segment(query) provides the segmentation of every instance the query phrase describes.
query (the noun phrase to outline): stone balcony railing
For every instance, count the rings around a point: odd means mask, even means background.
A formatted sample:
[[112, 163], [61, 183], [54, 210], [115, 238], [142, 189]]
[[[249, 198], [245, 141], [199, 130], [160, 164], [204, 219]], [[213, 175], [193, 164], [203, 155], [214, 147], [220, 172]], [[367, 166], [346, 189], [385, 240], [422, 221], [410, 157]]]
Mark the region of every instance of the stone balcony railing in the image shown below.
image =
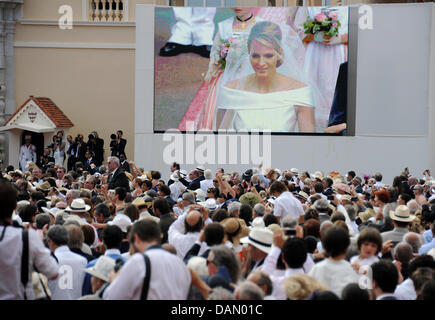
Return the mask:
[[125, 13], [124, 10], [126, 10], [125, 5], [125, 0], [89, 0], [89, 20], [97, 22], [111, 22], [124, 21], [125, 17]]

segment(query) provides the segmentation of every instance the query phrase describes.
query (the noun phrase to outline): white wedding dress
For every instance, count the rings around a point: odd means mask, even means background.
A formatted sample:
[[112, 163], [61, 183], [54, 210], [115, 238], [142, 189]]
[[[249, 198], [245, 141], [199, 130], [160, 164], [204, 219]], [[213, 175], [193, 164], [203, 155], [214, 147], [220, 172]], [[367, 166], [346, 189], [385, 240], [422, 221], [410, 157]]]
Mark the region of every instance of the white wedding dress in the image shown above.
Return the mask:
[[217, 102], [217, 108], [226, 110], [221, 123], [218, 129], [223, 129], [241, 131], [245, 130], [249, 131], [257, 129], [262, 130], [270, 130], [273, 132], [298, 132], [297, 117], [295, 110], [295, 106], [313, 107], [314, 106], [311, 88], [308, 86], [301, 88], [292, 90], [267, 93], [259, 93], [229, 88], [224, 86], [221, 89]]

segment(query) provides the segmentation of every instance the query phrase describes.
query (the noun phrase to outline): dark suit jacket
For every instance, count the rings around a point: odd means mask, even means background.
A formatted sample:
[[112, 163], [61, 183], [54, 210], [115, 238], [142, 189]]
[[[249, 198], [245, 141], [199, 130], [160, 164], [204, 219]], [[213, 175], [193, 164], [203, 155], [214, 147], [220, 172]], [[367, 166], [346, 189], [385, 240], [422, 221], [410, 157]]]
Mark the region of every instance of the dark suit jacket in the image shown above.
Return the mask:
[[159, 225], [162, 235], [163, 233], [162, 243], [161, 241], [162, 244], [168, 242], [168, 232], [170, 225], [177, 219], [175, 218], [169, 214], [165, 214], [160, 217], [160, 220]]
[[329, 187], [323, 191], [323, 193], [325, 196], [329, 196], [333, 194], [333, 189], [330, 187]]
[[344, 61], [340, 66], [337, 80], [332, 104], [328, 123], [328, 127], [342, 123], [347, 123], [347, 90], [348, 68], [348, 63]]
[[[187, 266], [188, 261], [193, 257], [198, 256], [199, 250], [200, 252], [201, 245], [195, 243], [189, 250], [186, 254], [183, 260]], [[208, 249], [200, 256], [202, 257], [206, 259], [207, 259], [210, 251], [210, 249]]]
[[358, 193], [363, 193], [363, 190], [361, 185], [357, 185], [359, 186], [355, 187], [355, 191]]
[[92, 164], [97, 165], [96, 162], [97, 161], [93, 158], [92, 157], [89, 163], [87, 158], [84, 163], [84, 171], [88, 171], [89, 173], [94, 174], [97, 172], [97, 168], [96, 166], [93, 170], [90, 165]]
[[93, 261], [91, 260], [96, 259], [93, 256], [83, 252], [83, 251], [80, 250], [82, 249], [74, 248], [70, 248], [71, 251], [82, 256], [87, 259], [88, 262]]
[[118, 144], [118, 158], [120, 154], [125, 154], [125, 150], [126, 144], [127, 143], [126, 139], [121, 138]]
[[165, 196], [164, 198], [166, 199], [172, 211], [173, 206], [177, 203], [169, 196]]
[[97, 166], [101, 166], [102, 163], [104, 159], [104, 140], [100, 138], [97, 138], [96, 141], [96, 146], [95, 157]]
[[124, 163], [121, 164], [122, 169], [125, 171], [130, 173], [130, 166], [128, 162], [127, 161], [126, 159], [124, 162]]
[[201, 176], [197, 178], [192, 181], [187, 188], [187, 189], [192, 190], [196, 190], [201, 188], [200, 183], [201, 181], [205, 180], [205, 177], [203, 176]]
[[129, 181], [123, 170], [120, 168], [118, 168], [115, 173], [110, 180], [109, 182], [108, 180], [109, 188], [110, 189], [114, 189], [117, 187], [122, 187], [126, 189], [128, 193], [128, 191], [130, 191]]

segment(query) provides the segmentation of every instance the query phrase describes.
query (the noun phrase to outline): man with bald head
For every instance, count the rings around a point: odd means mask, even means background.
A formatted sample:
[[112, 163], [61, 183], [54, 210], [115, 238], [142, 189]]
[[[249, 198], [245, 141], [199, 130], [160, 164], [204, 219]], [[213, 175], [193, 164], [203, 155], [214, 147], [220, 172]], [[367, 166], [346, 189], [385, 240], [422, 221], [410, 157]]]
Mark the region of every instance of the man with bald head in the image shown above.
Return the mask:
[[400, 242], [394, 249], [394, 253], [393, 256], [395, 260], [396, 261], [400, 262], [401, 267], [400, 271], [404, 279], [408, 278], [408, 267], [409, 263], [414, 257], [412, 248], [408, 243], [404, 242]]
[[403, 241], [407, 243], [411, 246], [414, 257], [418, 255], [418, 252], [422, 244], [422, 242], [419, 234], [418, 234], [414, 232], [409, 232], [405, 234], [403, 238]]
[[[169, 228], [168, 233], [168, 242], [175, 247], [178, 256], [183, 259], [188, 251], [195, 243], [198, 239], [201, 231], [204, 226], [204, 222], [211, 223], [211, 221], [208, 217], [208, 212], [200, 213], [195, 206], [195, 208], [185, 213], [178, 217], [178, 219], [173, 222]], [[204, 251], [202, 247], [198, 255], [202, 255]]]
[[264, 295], [264, 300], [276, 300], [276, 298], [272, 295], [273, 285], [271, 280], [270, 277], [259, 269], [256, 270], [252, 272], [251, 272], [247, 278], [247, 281], [253, 282], [255, 284], [260, 288], [263, 290], [265, 297]]

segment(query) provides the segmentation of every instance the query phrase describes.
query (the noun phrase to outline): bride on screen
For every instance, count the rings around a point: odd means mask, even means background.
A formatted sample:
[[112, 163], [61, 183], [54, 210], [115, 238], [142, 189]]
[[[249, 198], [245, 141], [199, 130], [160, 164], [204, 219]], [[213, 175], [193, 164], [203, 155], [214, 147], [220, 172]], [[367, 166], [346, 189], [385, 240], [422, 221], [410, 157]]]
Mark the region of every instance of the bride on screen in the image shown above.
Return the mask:
[[[249, 35], [245, 52], [244, 58], [238, 57], [237, 61], [232, 61], [230, 56], [226, 59], [233, 62], [227, 64], [222, 87], [217, 98], [217, 113], [213, 129], [253, 130], [257, 129], [270, 130], [274, 132], [316, 132], [315, 124], [314, 109], [320, 98], [318, 91], [304, 74], [289, 48], [285, 30], [286, 26], [280, 26], [267, 20], [254, 25]], [[243, 63], [243, 59], [249, 59], [249, 63]]]

